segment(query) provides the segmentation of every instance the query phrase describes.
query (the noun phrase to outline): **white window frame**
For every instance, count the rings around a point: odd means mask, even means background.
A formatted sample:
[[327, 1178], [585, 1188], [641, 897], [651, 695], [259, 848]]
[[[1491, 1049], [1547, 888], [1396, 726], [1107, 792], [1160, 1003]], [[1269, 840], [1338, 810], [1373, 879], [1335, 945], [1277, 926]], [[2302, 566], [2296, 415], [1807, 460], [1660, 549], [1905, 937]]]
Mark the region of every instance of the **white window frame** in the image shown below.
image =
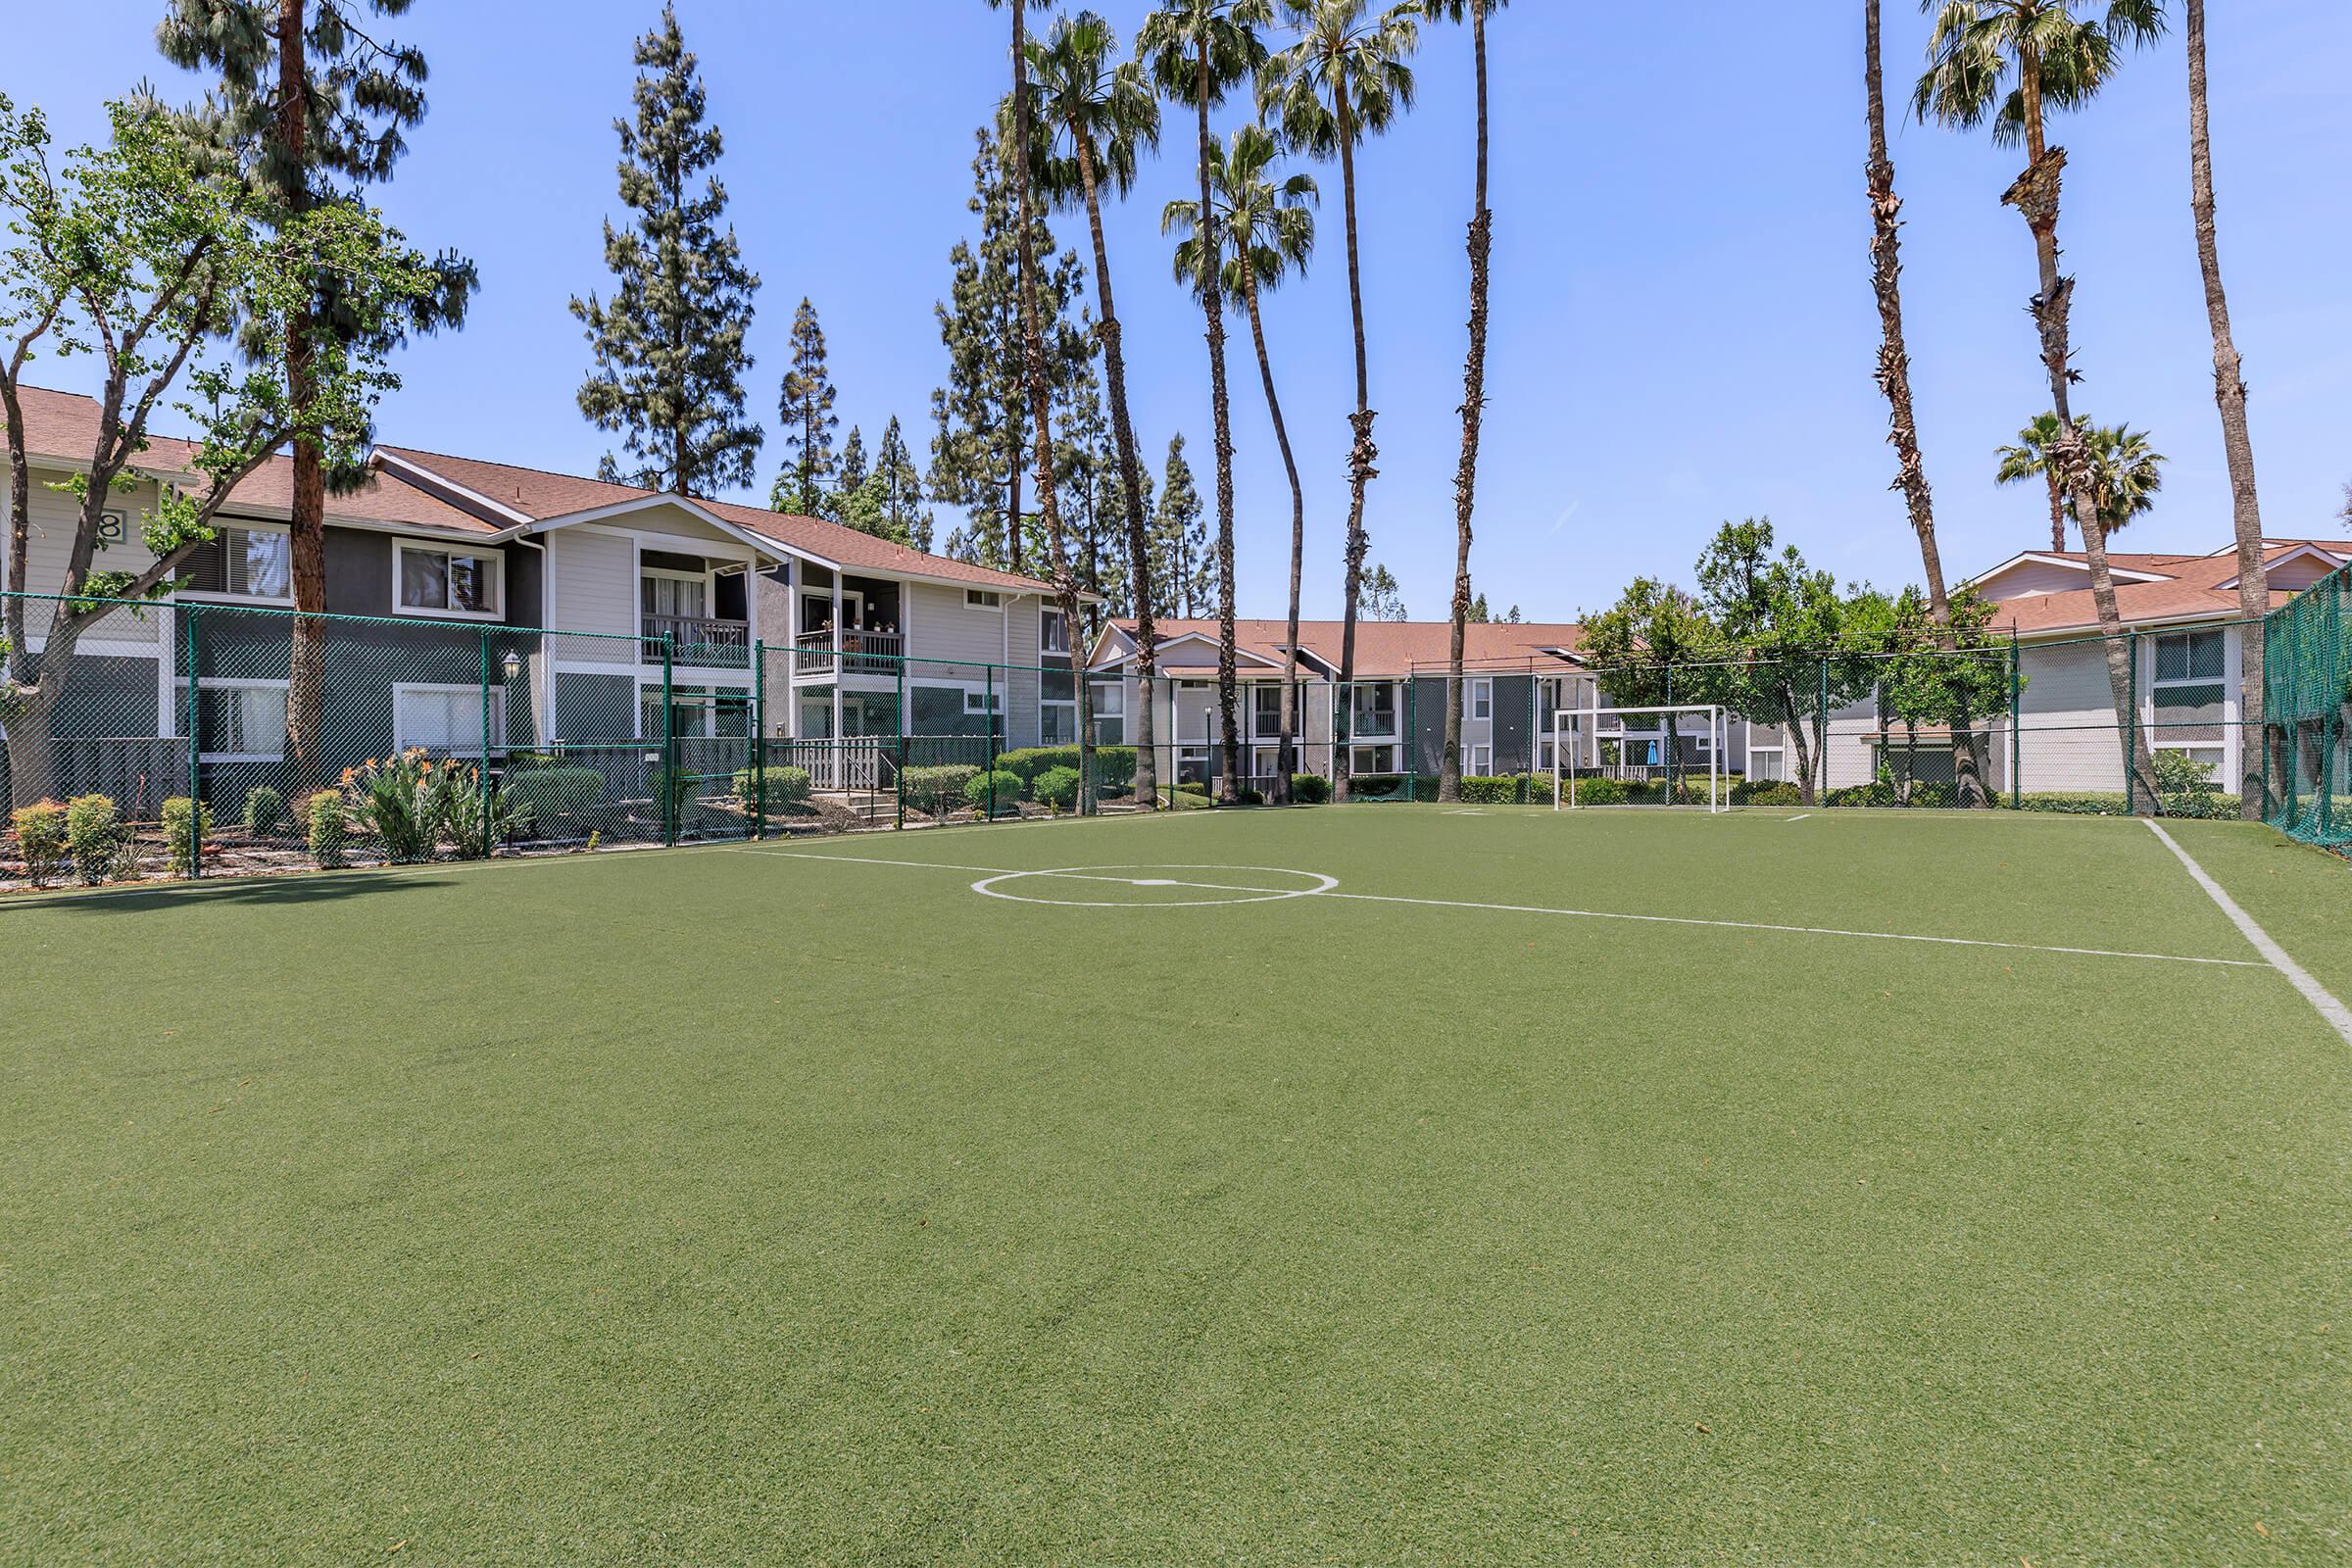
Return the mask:
[[[1280, 682], [1250, 682], [1251, 712], [1250, 732], [1253, 741], [1271, 740], [1280, 743], [1280, 697], [1282, 689]], [[1261, 713], [1257, 707], [1258, 693], [1273, 692], [1278, 699], [1271, 713]], [[1270, 727], [1258, 727], [1261, 721]]]
[[[1039, 645], [1041, 655], [1068, 656], [1071, 652], [1068, 628], [1061, 612], [1054, 607], [1040, 607]], [[1049, 627], [1060, 627], [1060, 644], [1056, 647], [1049, 633]]]
[[277, 534], [288, 539], [288, 594], [281, 596], [240, 594], [225, 588], [219, 590], [175, 589], [174, 597], [185, 602], [282, 607], [293, 607], [290, 529], [288, 525], [238, 519], [224, 519], [217, 522], [217, 542], [222, 546], [222, 582], [227, 581], [226, 553], [227, 535], [233, 532]]
[[1001, 687], [993, 691], [983, 684], [961, 683], [963, 695], [963, 712], [968, 716], [1003, 715], [1004, 693]]
[[[200, 694], [239, 690], [272, 690], [282, 694], [290, 693], [290, 681], [285, 679], [208, 677], [201, 678], [199, 689]], [[205, 763], [277, 762], [283, 760], [282, 749], [275, 753], [199, 752], [198, 760]], [[188, 679], [183, 675], [173, 680], [174, 726], [184, 725], [186, 721]], [[188, 738], [200, 742], [200, 734]], [[196, 715], [199, 726], [203, 715]]]
[[[1039, 704], [1040, 745], [1076, 745], [1078, 734], [1077, 704], [1074, 700], [1041, 699]], [[1068, 714], [1065, 729], [1071, 739], [1064, 741], [1050, 740], [1046, 738], [1047, 731], [1046, 718], [1048, 712], [1053, 710], [1066, 710]]]
[[1000, 611], [1003, 606], [1003, 595], [998, 591], [968, 588], [964, 592], [964, 605], [967, 610]]
[[[1399, 748], [1396, 742], [1358, 743], [1351, 740], [1348, 747], [1351, 775], [1370, 776], [1384, 776], [1399, 774], [1401, 770], [1396, 764]], [[1371, 765], [1364, 765], [1362, 760], [1363, 754], [1387, 755], [1389, 765], [1381, 765], [1377, 760]]]
[[[1348, 699], [1349, 706], [1349, 732], [1348, 738], [1349, 744], [1401, 741], [1401, 735], [1396, 726], [1402, 724], [1404, 704], [1400, 683], [1396, 681], [1357, 682], [1348, 689]], [[1384, 730], [1359, 730], [1355, 728], [1355, 701], [1358, 693], [1386, 687], [1391, 697], [1391, 728]]]
[[1462, 748], [1462, 769], [1464, 776], [1492, 777], [1494, 749], [1491, 742], [1464, 742]]
[[[395, 756], [421, 745], [403, 736], [401, 732], [401, 702], [404, 696], [464, 696], [473, 699], [478, 710], [482, 687], [477, 683], [394, 683], [392, 687], [392, 710]], [[502, 681], [490, 686], [492, 724], [491, 748], [494, 753], [506, 750], [506, 687]], [[468, 746], [450, 746], [439, 748], [435, 755], [481, 760], [478, 726]]]
[[1491, 721], [1493, 717], [1494, 684], [1492, 677], [1470, 679], [1468, 685], [1468, 718], [1480, 721]]
[[[501, 618], [505, 609], [504, 553], [487, 547], [466, 547], [450, 540], [396, 538], [392, 542], [391, 587], [394, 614], [404, 617], [494, 622]], [[491, 568], [493, 608], [487, 611], [468, 611], [405, 605], [402, 595], [402, 554], [412, 551], [448, 557], [464, 557], [487, 563]]]
[[1096, 717], [1125, 717], [1125, 681], [1118, 679], [1097, 680], [1090, 682], [1093, 694], [1092, 710]]
[[714, 573], [707, 569], [699, 573], [664, 567], [646, 565], [641, 563], [639, 569], [641, 603], [644, 582], [652, 578], [699, 584], [703, 588], [704, 612], [697, 615], [686, 615], [676, 612], [644, 611], [640, 607], [640, 613], [656, 615], [667, 614], [674, 618], [708, 620], [714, 618], [710, 610], [714, 601]]
[[[2146, 639], [2148, 654], [2145, 710], [2141, 718], [2150, 751], [2210, 752], [2221, 754], [2215, 771], [2217, 781], [2230, 769], [2230, 738], [2237, 705], [2231, 701], [2228, 674], [2230, 643], [2226, 627], [2187, 627], [2154, 634]], [[2213, 739], [2166, 739], [2160, 724], [2160, 693], [2167, 688], [2189, 687], [2218, 687], [2222, 694], [2222, 714], [2213, 724], [2222, 733]], [[2167, 637], [2178, 637], [2186, 640], [2208, 635], [2220, 642], [2223, 673], [2208, 677], [2190, 675], [2167, 679], [2158, 677], [2160, 646]]]

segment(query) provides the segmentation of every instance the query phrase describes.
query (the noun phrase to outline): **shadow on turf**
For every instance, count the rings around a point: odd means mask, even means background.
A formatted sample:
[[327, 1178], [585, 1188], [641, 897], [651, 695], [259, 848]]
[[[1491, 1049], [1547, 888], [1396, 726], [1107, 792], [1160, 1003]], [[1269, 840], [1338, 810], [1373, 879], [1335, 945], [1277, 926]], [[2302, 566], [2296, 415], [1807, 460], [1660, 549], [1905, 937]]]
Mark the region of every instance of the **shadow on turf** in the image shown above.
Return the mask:
[[91, 914], [141, 912], [175, 904], [261, 904], [288, 906], [452, 885], [448, 879], [422, 875], [387, 876], [371, 870], [251, 878], [208, 886], [201, 883], [177, 883], [149, 889], [137, 888], [34, 895], [0, 901], [0, 913], [34, 909]]

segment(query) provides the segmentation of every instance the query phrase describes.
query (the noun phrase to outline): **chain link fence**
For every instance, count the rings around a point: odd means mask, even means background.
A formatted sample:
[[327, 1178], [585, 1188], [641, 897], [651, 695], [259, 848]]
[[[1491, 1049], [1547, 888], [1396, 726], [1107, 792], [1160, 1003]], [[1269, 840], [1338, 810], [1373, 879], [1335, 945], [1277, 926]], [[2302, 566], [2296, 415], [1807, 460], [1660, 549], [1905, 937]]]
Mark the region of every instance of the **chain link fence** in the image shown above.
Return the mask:
[[2352, 843], [2352, 803], [2345, 794], [2352, 763], [2347, 718], [2352, 714], [2352, 605], [2347, 604], [2352, 568], [2338, 568], [2270, 615], [2263, 662], [2264, 723], [2261, 769], [2268, 801], [2266, 819], [2299, 841], [2340, 849]]

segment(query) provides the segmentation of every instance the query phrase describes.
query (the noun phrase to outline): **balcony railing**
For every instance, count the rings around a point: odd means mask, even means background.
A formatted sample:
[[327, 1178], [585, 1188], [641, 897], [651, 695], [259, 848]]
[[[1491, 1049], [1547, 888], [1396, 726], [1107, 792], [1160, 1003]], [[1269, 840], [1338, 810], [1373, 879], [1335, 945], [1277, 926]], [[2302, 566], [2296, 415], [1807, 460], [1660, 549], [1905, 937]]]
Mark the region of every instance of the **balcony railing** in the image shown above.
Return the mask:
[[851, 629], [839, 632], [826, 629], [802, 633], [797, 640], [796, 673], [804, 676], [833, 673], [837, 660], [845, 673], [896, 676], [903, 661], [905, 640], [902, 632]]
[[672, 661], [677, 664], [718, 668], [746, 668], [750, 662], [751, 643], [749, 621], [648, 613], [641, 618], [645, 661], [659, 663], [663, 654], [663, 638], [670, 642]]

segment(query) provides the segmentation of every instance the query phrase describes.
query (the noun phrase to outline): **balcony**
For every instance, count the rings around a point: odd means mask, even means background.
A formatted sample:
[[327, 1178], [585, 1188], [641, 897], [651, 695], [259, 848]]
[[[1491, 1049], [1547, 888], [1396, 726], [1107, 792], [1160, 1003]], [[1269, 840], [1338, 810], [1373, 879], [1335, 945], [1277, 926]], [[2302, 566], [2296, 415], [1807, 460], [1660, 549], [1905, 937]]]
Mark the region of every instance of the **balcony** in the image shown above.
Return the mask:
[[646, 662], [661, 662], [666, 642], [675, 664], [708, 668], [749, 668], [751, 644], [749, 621], [664, 614], [646, 614], [642, 616], [643, 656]]
[[838, 633], [828, 629], [802, 633], [796, 643], [795, 674], [799, 676], [830, 676], [838, 665], [844, 674], [896, 677], [904, 661], [905, 635], [899, 632], [851, 629]]

